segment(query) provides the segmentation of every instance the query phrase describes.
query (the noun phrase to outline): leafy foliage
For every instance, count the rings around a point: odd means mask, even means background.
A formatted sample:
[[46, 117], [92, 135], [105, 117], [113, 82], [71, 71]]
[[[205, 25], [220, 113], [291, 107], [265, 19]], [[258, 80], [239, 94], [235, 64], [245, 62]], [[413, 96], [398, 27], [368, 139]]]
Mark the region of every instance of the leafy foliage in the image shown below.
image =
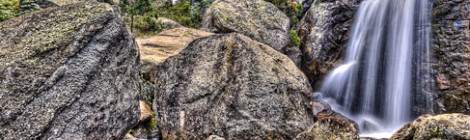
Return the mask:
[[19, 12], [19, 0], [0, 0], [0, 21], [3, 21], [13, 17], [17, 16]]
[[125, 12], [124, 20], [125, 18], [126, 23], [128, 23], [132, 30], [137, 28], [137, 32], [152, 32], [156, 30], [156, 19], [157, 11], [154, 5], [152, 0], [137, 0], [133, 1], [127, 0], [121, 0], [120, 5], [121, 9]]
[[295, 45], [298, 47], [301, 45], [301, 41], [299, 35], [298, 37], [298, 32], [295, 30], [291, 29], [289, 32], [289, 33], [291, 40], [294, 44]]
[[187, 27], [192, 27], [196, 28], [199, 27], [202, 19], [200, 15], [201, 11], [200, 9], [205, 6], [207, 0], [203, 0], [202, 2], [198, 2], [196, 7], [194, 4], [192, 7], [190, 0], [183, 0], [173, 6], [169, 1], [160, 1], [160, 3], [156, 2], [153, 0], [121, 0], [120, 6], [125, 13], [126, 13], [124, 17], [126, 22], [133, 28], [131, 29], [136, 29], [137, 34], [150, 34], [159, 32], [166, 27], [157, 21], [157, 17], [164, 17], [175, 21]]
[[[195, 28], [199, 27], [202, 19], [200, 15], [200, 7], [198, 6], [193, 6], [196, 8], [192, 8], [191, 1], [189, 0], [182, 0], [182, 1], [175, 5], [168, 5], [164, 6], [158, 10], [158, 16], [161, 17], [165, 17], [173, 20], [183, 25], [184, 26], [191, 27], [195, 27]], [[205, 3], [201, 3], [199, 4], [203, 4]]]

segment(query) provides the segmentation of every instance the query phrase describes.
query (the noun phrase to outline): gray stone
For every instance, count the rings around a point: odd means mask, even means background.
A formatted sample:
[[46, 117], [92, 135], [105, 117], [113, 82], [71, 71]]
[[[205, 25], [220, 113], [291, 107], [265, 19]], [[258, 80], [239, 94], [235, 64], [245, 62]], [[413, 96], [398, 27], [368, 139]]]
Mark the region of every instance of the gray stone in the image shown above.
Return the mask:
[[139, 115], [138, 98], [140, 86], [139, 79], [139, 64], [137, 46], [121, 20], [119, 13], [107, 4], [92, 2], [88, 2], [47, 9], [0, 23], [0, 139], [120, 139], [137, 123]]
[[162, 64], [158, 66], [154, 82], [156, 86], [154, 105], [158, 118], [158, 122], [162, 132], [163, 139], [205, 139], [212, 135], [217, 135], [229, 139], [291, 139], [304, 130], [313, 123], [313, 115], [308, 96], [312, 92], [307, 79], [304, 75], [287, 56], [281, 54], [268, 46], [236, 33], [222, 35], [215, 35], [195, 40], [177, 55], [169, 58]]
[[437, 113], [470, 113], [470, 9], [470, 1], [466, 0], [435, 0], [433, 10], [433, 21], [432, 25], [433, 29], [433, 45], [434, 57], [436, 61], [433, 65], [433, 69], [435, 70], [434, 77], [437, 84], [437, 101], [436, 101], [438, 108]]
[[295, 53], [300, 54], [299, 48], [290, 44], [291, 42], [289, 35], [290, 22], [288, 17], [274, 5], [268, 2], [261, 0], [215, 0], [206, 11], [203, 17], [203, 28], [205, 28], [212, 32], [219, 33], [226, 33], [235, 32], [243, 34], [259, 42], [264, 43], [282, 53], [287, 54], [295, 61], [301, 57]]

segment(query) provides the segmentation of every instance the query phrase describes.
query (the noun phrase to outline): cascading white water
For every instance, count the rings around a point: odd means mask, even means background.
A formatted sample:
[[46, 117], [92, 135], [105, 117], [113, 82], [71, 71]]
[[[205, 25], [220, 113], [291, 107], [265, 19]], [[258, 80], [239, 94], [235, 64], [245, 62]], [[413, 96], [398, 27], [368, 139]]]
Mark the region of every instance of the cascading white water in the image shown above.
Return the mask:
[[[402, 125], [411, 119], [412, 115], [411, 110], [412, 100], [410, 95], [414, 92], [412, 87], [416, 82], [412, 82], [414, 74], [422, 74], [422, 70], [413, 70], [416, 69], [423, 69], [421, 65], [426, 63], [418, 63], [419, 66], [412, 66], [413, 60], [425, 61], [422, 59], [415, 59], [415, 57], [424, 57], [429, 60], [429, 28], [423, 25], [429, 25], [429, 3], [425, 0], [365, 0], [361, 4], [357, 13], [344, 61], [344, 64], [337, 68], [327, 76], [320, 91], [325, 100], [330, 103], [333, 109], [342, 113], [355, 121], [359, 124], [362, 134], [373, 137], [387, 137]], [[426, 30], [419, 32], [415, 31], [421, 27]], [[379, 134], [377, 135], [367, 135], [369, 134]]]

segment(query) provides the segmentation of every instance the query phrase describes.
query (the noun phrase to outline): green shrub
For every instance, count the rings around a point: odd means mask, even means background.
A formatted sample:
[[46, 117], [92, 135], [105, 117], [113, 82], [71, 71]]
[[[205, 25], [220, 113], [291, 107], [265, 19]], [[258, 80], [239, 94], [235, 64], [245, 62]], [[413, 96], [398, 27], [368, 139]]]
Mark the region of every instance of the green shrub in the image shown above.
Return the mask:
[[291, 40], [294, 44], [295, 45], [298, 47], [301, 45], [301, 41], [299, 35], [298, 37], [298, 32], [295, 30], [291, 29], [289, 32], [290, 38]]
[[151, 34], [157, 31], [158, 29], [158, 25], [156, 21], [157, 11], [155, 4], [153, 0], [137, 0], [131, 1], [134, 3], [130, 3], [130, 1], [126, 0], [121, 0], [120, 3], [121, 11], [125, 12], [124, 13], [124, 20], [126, 23], [131, 29], [131, 31], [138, 35], [143, 34]]
[[157, 124], [158, 126], [156, 118], [153, 116], [152, 117], [148, 122], [146, 125], [147, 128], [153, 129], [157, 128]]
[[133, 32], [138, 35], [145, 35], [157, 33], [161, 31], [165, 27], [156, 21], [158, 17], [164, 17], [175, 21], [186, 27], [191, 27], [196, 28], [200, 27], [200, 24], [202, 19], [200, 15], [201, 11], [201, 6], [205, 6], [207, 0], [198, 3], [198, 6], [191, 6], [190, 0], [183, 0], [177, 4], [173, 5], [169, 2], [157, 3], [153, 0], [136, 0], [132, 3], [127, 0], [121, 0], [120, 4], [121, 8], [125, 13], [124, 18], [129, 27], [131, 27]]
[[19, 0], [0, 0], [0, 21], [3, 21], [13, 17], [17, 16], [19, 12]]
[[201, 21], [202, 19], [200, 15], [200, 8], [191, 8], [191, 4], [190, 0], [184, 0], [173, 6], [172, 5], [168, 5], [164, 6], [159, 9], [158, 8], [158, 12], [157, 16], [161, 17], [165, 17], [173, 20], [183, 25], [183, 26], [196, 28], [200, 27]]

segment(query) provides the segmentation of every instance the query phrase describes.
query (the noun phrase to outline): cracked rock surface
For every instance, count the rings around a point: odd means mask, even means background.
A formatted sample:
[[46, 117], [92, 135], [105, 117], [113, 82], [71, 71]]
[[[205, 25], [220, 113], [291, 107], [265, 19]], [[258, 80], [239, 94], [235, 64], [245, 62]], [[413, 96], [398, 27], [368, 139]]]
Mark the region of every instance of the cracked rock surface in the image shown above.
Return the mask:
[[242, 34], [251, 38], [259, 42], [264, 43], [280, 52], [289, 56], [296, 64], [300, 64], [300, 49], [292, 44], [289, 34], [290, 20], [284, 13], [271, 3], [261, 0], [215, 0], [206, 10], [203, 16], [202, 27], [210, 31], [216, 33], [230, 33], [234, 32]]
[[228, 139], [291, 139], [304, 130], [313, 123], [313, 114], [309, 102], [309, 95], [312, 90], [305, 76], [288, 57], [265, 45], [240, 34], [232, 33], [223, 35], [215, 35], [195, 40], [177, 55], [169, 58], [163, 63], [157, 67], [158, 71], [154, 76], [159, 80], [154, 81], [156, 85], [154, 107], [156, 109], [157, 119], [164, 139], [205, 139], [212, 135], [216, 135]]
[[127, 131], [138, 122], [138, 96], [140, 88], [138, 69], [139, 65], [138, 52], [135, 43], [122, 22], [118, 12], [108, 4], [92, 2], [77, 3], [60, 7], [46, 9], [0, 23], [0, 139], [121, 139]]
[[470, 1], [466, 0], [434, 0], [433, 11], [433, 23], [432, 21], [433, 34], [432, 51], [436, 61], [433, 65], [433, 69], [435, 70], [434, 77], [436, 84], [435, 86], [438, 92], [436, 101], [438, 108], [437, 113], [461, 113], [470, 114], [470, 9]]

